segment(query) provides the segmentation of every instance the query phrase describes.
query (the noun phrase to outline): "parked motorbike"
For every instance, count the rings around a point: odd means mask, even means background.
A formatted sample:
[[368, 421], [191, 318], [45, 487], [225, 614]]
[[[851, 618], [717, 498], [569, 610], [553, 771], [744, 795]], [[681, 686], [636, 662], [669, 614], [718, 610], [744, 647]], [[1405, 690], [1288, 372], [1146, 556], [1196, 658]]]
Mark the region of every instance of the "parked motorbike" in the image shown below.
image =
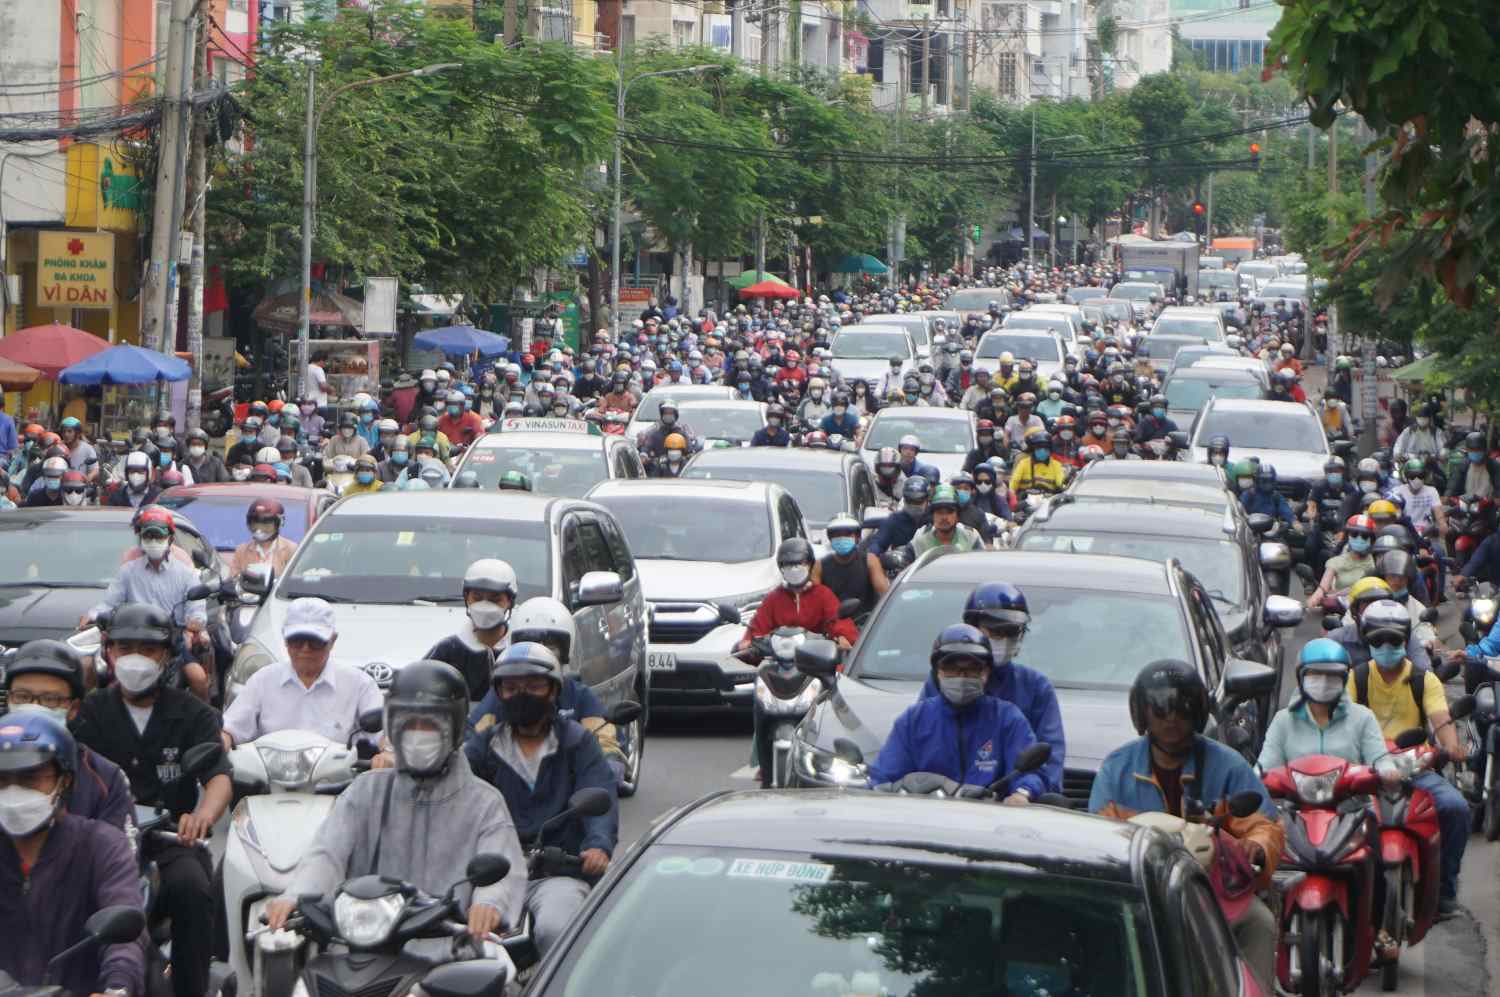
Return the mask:
[[145, 929], [145, 914], [141, 908], [122, 905], [102, 908], [89, 917], [84, 926], [84, 937], [48, 961], [45, 980], [39, 985], [20, 984], [4, 972], [0, 972], [0, 997], [73, 997], [70, 992], [49, 982], [66, 962], [83, 954], [105, 946], [127, 944], [138, 938]]
[[1274, 881], [1281, 898], [1281, 939], [1277, 955], [1277, 975], [1283, 989], [1306, 997], [1320, 997], [1354, 990], [1368, 973], [1373, 941], [1373, 904], [1378, 838], [1374, 816], [1360, 798], [1377, 790], [1380, 781], [1373, 769], [1331, 756], [1311, 754], [1265, 773], [1263, 779], [1270, 796], [1281, 801], [1281, 816], [1287, 843]]

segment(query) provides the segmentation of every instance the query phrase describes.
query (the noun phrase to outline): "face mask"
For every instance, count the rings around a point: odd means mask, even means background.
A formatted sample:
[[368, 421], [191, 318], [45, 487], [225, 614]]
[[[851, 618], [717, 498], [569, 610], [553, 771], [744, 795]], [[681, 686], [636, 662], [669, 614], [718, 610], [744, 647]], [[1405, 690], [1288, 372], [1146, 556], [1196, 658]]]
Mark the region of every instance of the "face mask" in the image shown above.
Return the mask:
[[1424, 479], [1418, 476], [1409, 478], [1408, 483], [1409, 490], [1413, 493], [1418, 493], [1422, 490], [1424, 483]]
[[373, 472], [366, 471], [362, 471], [356, 473], [356, 479], [359, 484], [366, 485], [373, 483], [375, 476]]
[[234, 467], [231, 472], [232, 478], [236, 481], [245, 481], [249, 479], [252, 469], [247, 467]]
[[748, 393], [750, 390], [750, 382], [739, 382], [738, 386], [739, 390], [743, 393]]
[[1367, 494], [1373, 493], [1378, 489], [1378, 482], [1370, 480], [1363, 480], [1359, 482], [1360, 491]]
[[1049, 391], [1048, 394], [1049, 398], [1053, 400], [1059, 400], [1061, 396], [1061, 391]]
[[201, 446], [190, 446], [187, 451], [190, 458], [196, 460], [203, 458], [206, 453], [206, 449]]
[[69, 719], [69, 708], [65, 707], [53, 708], [46, 707], [39, 703], [13, 706], [9, 712], [18, 713], [29, 712], [42, 714], [50, 717], [66, 727]]
[[987, 481], [976, 482], [976, 490], [983, 495], [988, 495], [993, 491], [994, 485]]
[[400, 744], [402, 759], [406, 767], [416, 771], [430, 771], [436, 768], [447, 754], [448, 745], [443, 734], [438, 731], [415, 730], [405, 732], [401, 735]]
[[140, 547], [146, 557], [152, 561], [160, 561], [166, 556], [171, 542], [167, 540], [141, 540]]
[[812, 399], [817, 400], [821, 400], [823, 393], [822, 389], [815, 389], [810, 392]]
[[807, 583], [810, 576], [810, 568], [803, 564], [785, 566], [781, 568], [781, 574], [787, 586], [793, 588], [800, 588]]
[[462, 407], [458, 405], [449, 405], [447, 408], [447, 412], [450, 417], [458, 417], [462, 411]]
[[1371, 546], [1371, 539], [1363, 537], [1350, 537], [1348, 546], [1351, 552], [1358, 554], [1364, 554], [1368, 552]]
[[1122, 422], [1119, 418], [1112, 418], [1114, 417], [1108, 419], [1108, 426], [1111, 428], [1117, 428], [1121, 426]]
[[1253, 478], [1247, 478], [1243, 477], [1236, 480], [1240, 491], [1248, 490], [1252, 488], [1254, 484]]
[[963, 708], [972, 704], [984, 694], [984, 680], [978, 677], [958, 677], [950, 678], [938, 677], [939, 692], [954, 707]]
[[998, 638], [991, 638], [992, 656], [992, 662], [995, 668], [1005, 667], [1013, 661], [1021, 642], [1020, 635], [1014, 637]]
[[904, 511], [911, 517], [915, 519], [920, 519], [923, 515], [925, 511], [925, 504], [909, 503], [903, 503]]
[[1218, 454], [1214, 454], [1210, 456], [1210, 463], [1214, 466], [1222, 467], [1225, 463], [1225, 456]]
[[1337, 489], [1342, 487], [1344, 479], [1342, 474], [1330, 474], [1325, 476], [1328, 485]]
[[390, 461], [397, 466], [403, 466], [407, 464], [410, 455], [403, 451], [396, 451], [390, 454]]
[[355, 427], [346, 426], [340, 428], [340, 436], [345, 439], [352, 439], [355, 433]]
[[1163, 419], [1166, 415], [1166, 410], [1163, 408], [1152, 408], [1152, 416], [1158, 419]]
[[1422, 428], [1425, 428], [1430, 425], [1430, 419], [1425, 417], [1418, 417], [1416, 421], [1418, 426]]
[[363, 413], [360, 418], [362, 423], [367, 425], [373, 422], [374, 418], [373, 413]]
[[55, 492], [59, 490], [61, 486], [61, 478], [44, 478], [44, 489], [50, 492]]
[[162, 467], [169, 467], [171, 463], [172, 458], [170, 453], [164, 453], [159, 454], [159, 465]]
[[1074, 438], [1074, 434], [1072, 430], [1062, 430], [1059, 434], [1060, 438], [1068, 442]]
[[1050, 460], [1051, 453], [1050, 449], [1044, 447], [1034, 450], [1034, 461], [1044, 463]]
[[469, 605], [466, 611], [475, 628], [479, 630], [491, 630], [508, 621], [509, 610], [495, 603], [487, 601], [481, 601]]
[[128, 654], [117, 658], [114, 664], [115, 677], [124, 690], [133, 695], [140, 695], [150, 690], [158, 681], [162, 672], [162, 667], [158, 662], [147, 656], [139, 654]]
[[500, 699], [505, 721], [513, 727], [532, 727], [547, 717], [551, 707], [548, 697], [527, 693], [521, 693], [510, 697]]
[[677, 421], [677, 417], [675, 413], [663, 413], [661, 416], [661, 420], [662, 424], [668, 426], [675, 425]]
[[257, 528], [252, 530], [252, 537], [257, 542], [263, 543], [272, 539], [275, 535], [275, 530], [271, 528]]
[[1404, 646], [1388, 647], [1369, 648], [1372, 658], [1381, 669], [1393, 669], [1400, 665], [1405, 656], [1406, 650]]
[[1470, 451], [1466, 453], [1466, 457], [1469, 463], [1473, 464], [1477, 464], [1483, 461], [1485, 456], [1483, 452]]
[[1408, 601], [1409, 593], [1408, 589], [1403, 588], [1398, 590], [1393, 590], [1391, 598], [1399, 603], [1404, 604]]
[[842, 557], [847, 557], [854, 551], [857, 545], [855, 538], [845, 536], [841, 536], [830, 539], [830, 545], [835, 554]]
[[1309, 700], [1322, 704], [1331, 704], [1339, 700], [1346, 683], [1337, 676], [1316, 674], [1309, 674], [1303, 677], [1302, 686], [1302, 691]]
[[10, 838], [21, 838], [29, 836], [42, 829], [52, 818], [56, 810], [56, 801], [52, 795], [16, 785], [0, 790], [0, 827]]
[[843, 406], [838, 406], [833, 409], [834, 415], [838, 418], [842, 419], [847, 412], [847, 408]]
[[779, 428], [781, 424], [781, 418], [773, 416], [767, 419], [767, 424], [769, 428], [774, 429]]
[[66, 505], [71, 506], [79, 506], [83, 505], [86, 497], [84, 493], [80, 491], [72, 491], [64, 494], [63, 498]]

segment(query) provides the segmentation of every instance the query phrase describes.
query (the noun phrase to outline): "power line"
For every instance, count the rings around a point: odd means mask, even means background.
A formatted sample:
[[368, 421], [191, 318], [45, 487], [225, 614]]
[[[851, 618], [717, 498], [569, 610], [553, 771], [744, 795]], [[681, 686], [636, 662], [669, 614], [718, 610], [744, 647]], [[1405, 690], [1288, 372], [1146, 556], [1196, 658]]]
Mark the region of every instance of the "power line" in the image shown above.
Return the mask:
[[158, 53], [150, 59], [132, 66], [109, 72], [69, 81], [65, 85], [60, 81], [56, 81], [9, 84], [0, 84], [0, 96], [11, 97], [43, 96], [83, 87], [115, 78], [122, 78], [159, 62], [164, 56]]

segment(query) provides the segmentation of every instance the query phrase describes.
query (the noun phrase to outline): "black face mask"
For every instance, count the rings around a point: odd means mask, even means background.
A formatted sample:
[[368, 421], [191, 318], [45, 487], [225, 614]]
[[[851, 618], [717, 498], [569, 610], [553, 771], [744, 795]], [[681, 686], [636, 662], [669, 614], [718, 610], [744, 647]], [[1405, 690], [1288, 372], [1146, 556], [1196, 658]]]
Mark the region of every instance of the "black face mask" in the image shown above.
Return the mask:
[[545, 719], [550, 714], [552, 706], [549, 697], [525, 693], [519, 693], [508, 698], [502, 698], [501, 704], [506, 722], [513, 727], [530, 727]]

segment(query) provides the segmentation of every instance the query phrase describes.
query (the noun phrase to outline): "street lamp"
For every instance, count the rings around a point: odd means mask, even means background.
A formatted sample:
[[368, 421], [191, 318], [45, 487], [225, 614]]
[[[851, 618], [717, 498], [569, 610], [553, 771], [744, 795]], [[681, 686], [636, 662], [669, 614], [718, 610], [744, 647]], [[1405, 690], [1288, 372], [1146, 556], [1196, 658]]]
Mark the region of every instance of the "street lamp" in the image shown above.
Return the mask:
[[350, 90], [400, 79], [428, 77], [461, 67], [462, 63], [439, 63], [401, 72], [345, 83], [327, 94], [321, 104], [314, 104], [316, 59], [309, 59], [308, 66], [304, 158], [304, 184], [302, 238], [301, 301], [298, 340], [298, 364], [292, 384], [294, 398], [302, 396], [304, 379], [309, 357], [311, 298], [311, 265], [317, 165], [316, 144], [317, 128], [323, 115], [336, 97]]
[[[1035, 207], [1036, 155], [1039, 144], [1036, 135], [1036, 126], [1037, 118], [1035, 105], [1033, 109], [1031, 136], [1030, 179], [1028, 186], [1028, 215], [1026, 229], [1028, 244], [1026, 248], [1028, 266], [1034, 266], [1034, 234], [1033, 230]], [[1042, 143], [1070, 140], [1087, 141], [1084, 136], [1077, 134], [1071, 134], [1043, 139]]]
[[623, 44], [618, 43], [617, 64], [619, 71], [619, 83], [617, 95], [613, 162], [614, 170], [614, 192], [612, 218], [611, 285], [610, 311], [611, 315], [612, 341], [618, 344], [620, 340], [620, 317], [619, 298], [621, 285], [620, 258], [622, 199], [622, 149], [625, 118], [626, 96], [631, 85], [645, 78], [683, 75], [717, 69], [717, 65], [702, 65], [642, 73], [625, 80], [623, 66]]

